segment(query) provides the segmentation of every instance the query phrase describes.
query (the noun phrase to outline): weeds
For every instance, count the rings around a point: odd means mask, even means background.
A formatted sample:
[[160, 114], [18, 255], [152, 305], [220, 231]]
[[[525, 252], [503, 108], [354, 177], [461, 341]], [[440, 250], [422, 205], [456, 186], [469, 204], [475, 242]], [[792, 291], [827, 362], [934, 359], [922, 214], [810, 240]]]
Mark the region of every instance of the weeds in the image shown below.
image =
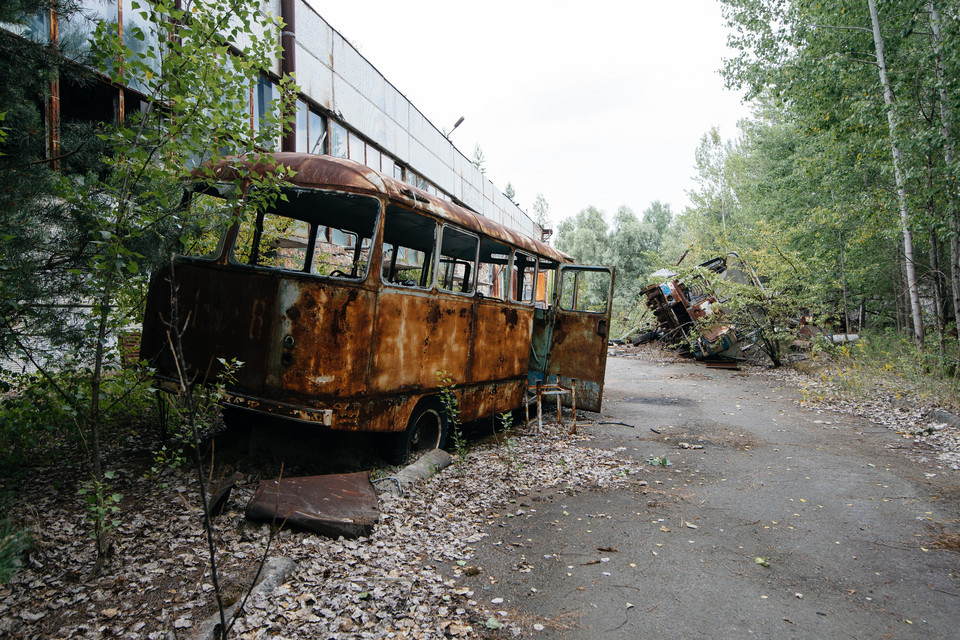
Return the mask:
[[660, 466], [665, 467], [672, 466], [673, 463], [663, 455], [661, 455], [647, 459], [647, 463], [653, 466]]
[[467, 443], [462, 428], [459, 401], [454, 391], [455, 387], [452, 375], [445, 371], [439, 370], [435, 373], [440, 389], [439, 394], [448, 422], [449, 436], [453, 445], [457, 469], [463, 474], [467, 451]]
[[119, 505], [124, 496], [119, 493], [112, 493], [109, 481], [114, 480], [115, 472], [107, 469], [103, 474], [103, 480], [93, 477], [81, 484], [76, 494], [83, 497], [86, 503], [87, 515], [95, 528], [90, 532], [89, 537], [96, 540], [98, 549], [97, 563], [91, 575], [98, 575], [112, 545], [111, 533], [122, 522], [114, 517], [121, 511]]
[[519, 470], [522, 466], [518, 459], [516, 448], [516, 439], [511, 437], [510, 433], [513, 426], [513, 414], [510, 412], [502, 412], [498, 417], [505, 437], [502, 445], [501, 454], [507, 467], [507, 472], [509, 476], [514, 472]]
[[891, 330], [864, 333], [857, 342], [836, 345], [821, 339], [814, 341], [811, 360], [797, 367], [818, 378], [822, 387], [815, 392], [805, 392], [805, 400], [823, 401], [836, 397], [854, 401], [868, 399], [882, 393], [895, 397], [932, 398], [939, 404], [955, 409], [960, 408], [960, 383], [957, 358], [945, 354], [956, 353], [956, 341], [941, 350], [937, 344], [927, 344], [923, 350]]

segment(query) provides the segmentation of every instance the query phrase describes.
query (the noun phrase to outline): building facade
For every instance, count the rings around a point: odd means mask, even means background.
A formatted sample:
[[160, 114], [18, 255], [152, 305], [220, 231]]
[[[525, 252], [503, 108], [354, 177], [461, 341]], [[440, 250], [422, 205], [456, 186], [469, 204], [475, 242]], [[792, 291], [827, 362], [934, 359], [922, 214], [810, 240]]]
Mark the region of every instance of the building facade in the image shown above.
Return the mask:
[[[326, 154], [358, 161], [442, 198], [459, 203], [492, 220], [540, 240], [543, 230], [498, 188], [452, 144], [436, 126], [304, 0], [263, 0], [259, 9], [266, 15], [280, 16], [286, 27], [272, 35], [282, 43], [282, 54], [271, 69], [265, 70], [249, 92], [251, 123], [253, 129], [278, 92], [276, 83], [282, 74], [295, 74], [299, 89], [295, 130], [276, 143], [276, 150]], [[59, 138], [58, 123], [71, 120], [105, 121], [122, 120], [125, 114], [144, 106], [145, 98], [134, 84], [118, 88], [103, 82], [93, 86], [77, 87], [62, 83], [52, 85], [47, 110], [48, 149], [56, 156]], [[58, 42], [82, 51], [99, 20], [116, 24], [122, 36], [139, 18], [131, 0], [81, 0], [82, 10], [66, 20], [52, 13], [39, 16], [26, 27], [8, 27], [23, 36], [43, 43]], [[159, 46], [148, 40], [138, 46]]]

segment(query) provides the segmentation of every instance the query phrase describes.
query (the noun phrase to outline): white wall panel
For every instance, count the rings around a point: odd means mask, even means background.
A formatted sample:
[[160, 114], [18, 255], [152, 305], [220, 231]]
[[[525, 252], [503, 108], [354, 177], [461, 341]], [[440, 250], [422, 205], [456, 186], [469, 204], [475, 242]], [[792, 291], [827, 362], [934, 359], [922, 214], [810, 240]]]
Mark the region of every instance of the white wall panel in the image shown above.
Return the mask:
[[334, 105], [333, 94], [333, 72], [320, 60], [302, 46], [298, 40], [297, 48], [296, 73], [297, 80], [302, 92], [310, 97], [318, 104], [327, 109], [332, 110]]
[[[296, 22], [296, 38], [298, 45], [307, 50], [325, 66], [332, 69], [333, 65], [333, 29], [315, 12], [303, 3], [297, 3], [295, 16]], [[300, 65], [299, 54], [297, 60], [298, 71]]]

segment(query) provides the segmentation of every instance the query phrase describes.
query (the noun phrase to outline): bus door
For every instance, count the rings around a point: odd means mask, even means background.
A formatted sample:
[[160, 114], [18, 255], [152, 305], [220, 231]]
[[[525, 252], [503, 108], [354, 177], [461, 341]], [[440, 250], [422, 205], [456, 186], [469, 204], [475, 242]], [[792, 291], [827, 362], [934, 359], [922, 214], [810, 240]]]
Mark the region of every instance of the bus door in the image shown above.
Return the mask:
[[[599, 413], [601, 406], [610, 325], [614, 271], [613, 267], [561, 265], [558, 284], [549, 316], [551, 326], [547, 359], [547, 380], [555, 377], [561, 386], [569, 387], [575, 379], [576, 407]], [[569, 407], [571, 398], [563, 397], [563, 403]]]

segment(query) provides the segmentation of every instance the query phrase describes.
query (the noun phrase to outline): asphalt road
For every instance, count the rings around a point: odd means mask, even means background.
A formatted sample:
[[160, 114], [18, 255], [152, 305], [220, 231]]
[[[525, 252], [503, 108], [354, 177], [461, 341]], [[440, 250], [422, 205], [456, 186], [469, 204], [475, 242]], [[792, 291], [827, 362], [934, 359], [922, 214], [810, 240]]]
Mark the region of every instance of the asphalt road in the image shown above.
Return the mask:
[[[960, 474], [918, 460], [907, 441], [886, 428], [839, 413], [803, 411], [795, 401], [796, 393], [767, 376], [708, 369], [694, 363], [664, 364], [614, 357], [608, 361], [603, 418], [636, 426], [592, 425], [586, 428], [596, 437], [589, 446], [614, 449], [641, 462], [663, 454], [672, 466], [652, 466], [625, 487], [568, 494], [551, 492], [520, 498], [528, 513], [491, 530], [476, 552], [485, 573], [471, 579], [477, 601], [504, 598], [498, 606], [523, 623], [526, 637], [607, 639], [636, 638], [960, 638], [960, 553], [935, 547], [943, 529], [957, 533], [960, 514]], [[680, 449], [680, 442], [704, 448]]]

